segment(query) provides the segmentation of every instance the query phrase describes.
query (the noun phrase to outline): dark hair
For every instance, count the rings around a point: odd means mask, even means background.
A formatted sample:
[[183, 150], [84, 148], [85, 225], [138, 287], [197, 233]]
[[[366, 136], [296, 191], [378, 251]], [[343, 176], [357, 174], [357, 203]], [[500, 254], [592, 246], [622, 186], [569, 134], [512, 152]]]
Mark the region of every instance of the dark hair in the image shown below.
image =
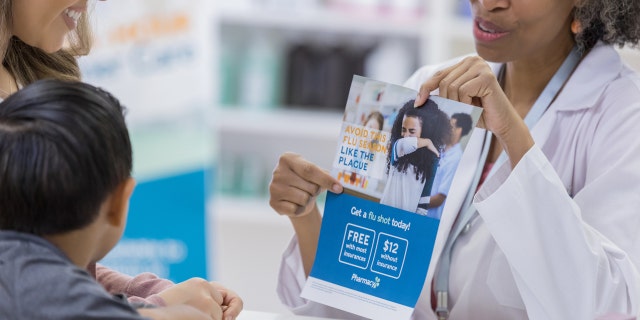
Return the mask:
[[124, 110], [117, 99], [105, 91], [84, 83], [49, 79], [37, 81], [10, 96], [0, 104], [0, 229], [12, 230], [40, 235], [52, 235], [79, 229], [93, 222], [106, 198], [121, 183], [130, 177], [132, 166], [132, 154], [131, 145], [123, 114]]
[[590, 49], [599, 41], [603, 41], [604, 43], [622, 46], [626, 44], [637, 45], [640, 40], [640, 1], [636, 0], [579, 0], [574, 12], [574, 18], [581, 23], [582, 29], [575, 37], [578, 46], [582, 52]]
[[467, 135], [470, 131], [472, 127], [472, 119], [470, 115], [466, 113], [456, 113], [451, 116], [452, 119], [456, 119], [456, 126], [462, 129], [461, 136], [463, 136]]
[[[395, 119], [391, 132], [391, 136], [389, 144], [389, 152], [387, 156], [387, 173], [391, 165], [392, 147], [398, 139], [402, 138], [402, 124], [404, 117], [415, 117], [419, 119], [421, 124], [421, 138], [427, 138], [431, 140], [434, 145], [438, 150], [442, 150], [449, 139], [451, 132], [451, 128], [449, 118], [446, 113], [440, 110], [437, 105], [433, 100], [429, 99], [424, 105], [418, 108], [414, 108], [414, 100], [409, 101], [403, 105]], [[415, 169], [416, 179], [421, 179], [423, 183], [429, 177], [431, 177], [434, 165], [438, 158], [435, 153], [426, 148], [420, 148], [414, 152], [400, 157], [394, 165], [399, 172], [406, 172], [411, 163]]]

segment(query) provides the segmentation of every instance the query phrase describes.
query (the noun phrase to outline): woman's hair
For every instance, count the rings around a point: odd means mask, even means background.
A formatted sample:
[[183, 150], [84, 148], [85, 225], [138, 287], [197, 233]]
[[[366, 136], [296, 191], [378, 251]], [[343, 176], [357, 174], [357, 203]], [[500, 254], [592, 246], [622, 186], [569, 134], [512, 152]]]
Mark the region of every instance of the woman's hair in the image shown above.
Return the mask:
[[82, 14], [74, 31], [68, 35], [68, 46], [54, 53], [48, 53], [38, 48], [33, 47], [12, 35], [13, 16], [12, 4], [14, 0], [0, 0], [0, 55], [3, 65], [12, 75], [19, 86], [25, 86], [39, 79], [50, 78], [65, 80], [80, 80], [80, 71], [75, 57], [88, 54], [92, 43], [92, 37], [87, 14]]
[[640, 0], [580, 0], [574, 12], [574, 18], [580, 22], [583, 30], [576, 35], [576, 41], [579, 48], [583, 52], [592, 48], [598, 41], [621, 46], [628, 44], [636, 46], [640, 40]]
[[107, 92], [82, 82], [46, 79], [37, 81], [16, 92], [0, 103], [0, 229], [43, 235], [60, 234], [81, 228], [94, 221], [102, 204], [118, 185], [130, 177], [132, 166], [132, 155], [131, 144], [124, 117], [124, 109], [116, 98]]
[[[391, 165], [392, 147], [398, 139], [402, 138], [402, 125], [404, 117], [414, 117], [420, 120], [421, 128], [421, 134], [420, 138], [427, 138], [431, 140], [435, 147], [439, 150], [443, 149], [451, 134], [451, 127], [448, 115], [439, 109], [437, 105], [434, 101], [429, 99], [424, 105], [418, 108], [414, 108], [414, 100], [409, 101], [403, 105], [395, 119], [391, 132], [391, 136], [389, 144], [389, 152], [387, 158], [387, 173]], [[426, 148], [420, 148], [414, 152], [400, 157], [394, 165], [399, 172], [406, 173], [411, 163], [415, 169], [416, 179], [421, 179], [423, 183], [427, 178], [432, 176], [435, 164], [438, 158], [435, 153]]]

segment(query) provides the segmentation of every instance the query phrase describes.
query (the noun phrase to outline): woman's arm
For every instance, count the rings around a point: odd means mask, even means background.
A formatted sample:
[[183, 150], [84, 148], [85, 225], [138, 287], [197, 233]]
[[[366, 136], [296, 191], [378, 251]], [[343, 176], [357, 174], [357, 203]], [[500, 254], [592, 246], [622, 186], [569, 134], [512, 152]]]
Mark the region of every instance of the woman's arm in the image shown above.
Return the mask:
[[[500, 248], [509, 264], [530, 318], [562, 319], [566, 318], [591, 319], [599, 315], [612, 312], [637, 314], [640, 302], [640, 280], [636, 262], [640, 249], [637, 233], [640, 186], [637, 182], [640, 177], [638, 168], [627, 172], [636, 185], [628, 188], [616, 188], [603, 177], [585, 185], [582, 192], [571, 198], [551, 165], [541, 150], [534, 146], [513, 170], [501, 170], [487, 180], [477, 195], [475, 205], [491, 234]], [[593, 191], [598, 191], [598, 196], [588, 196]], [[498, 183], [505, 175], [509, 175], [503, 183]], [[616, 174], [625, 174], [627, 167]]]
[[321, 220], [321, 215], [316, 203], [316, 197], [323, 191], [328, 189], [336, 193], [342, 193], [342, 187], [335, 178], [314, 164], [304, 159], [299, 155], [291, 153], [286, 153], [281, 156], [273, 174], [272, 180], [270, 184], [270, 205], [278, 213], [289, 217], [295, 231], [306, 276], [308, 276], [314, 261], [320, 232]]
[[165, 301], [156, 294], [174, 285], [172, 281], [160, 278], [151, 273], [143, 273], [133, 277], [119, 272], [96, 263], [94, 270], [90, 265], [89, 270], [100, 284], [109, 292], [113, 294], [125, 294], [128, 298], [130, 302], [156, 305], [157, 306], [165, 306]]
[[[530, 318], [561, 319], [567, 318], [591, 319], [608, 312], [636, 314], [640, 307], [640, 238], [637, 231], [640, 226], [638, 210], [640, 206], [640, 142], [634, 134], [640, 121], [640, 109], [637, 84], [628, 84], [612, 90], [613, 84], [607, 82], [608, 103], [603, 96], [593, 100], [598, 104], [587, 112], [563, 113], [564, 121], [572, 116], [580, 118], [576, 130], [587, 128], [583, 133], [567, 132], [552, 139], [573, 139], [569, 147], [578, 153], [576, 159], [558, 159], [572, 177], [566, 186], [542, 150], [534, 145], [532, 137], [499, 86], [489, 67], [480, 58], [470, 58], [438, 73], [423, 85], [421, 92], [439, 88], [441, 96], [483, 107], [482, 125], [493, 132], [509, 157], [510, 165], [505, 165], [486, 181], [476, 197], [475, 205], [509, 265]], [[579, 186], [571, 195], [567, 192], [575, 183]], [[564, 122], [554, 126], [560, 128], [569, 124]]]
[[[235, 292], [216, 282], [211, 282], [198, 278], [194, 278], [175, 284], [169, 280], [160, 278], [150, 273], [143, 273], [133, 277], [116, 271], [96, 263], [95, 268], [95, 279], [111, 294], [124, 294], [130, 303], [159, 306], [157, 307], [189, 305], [203, 311], [217, 310], [224, 306], [224, 313], [225, 319], [235, 319], [243, 308], [243, 301]], [[88, 270], [93, 273], [90, 265]]]

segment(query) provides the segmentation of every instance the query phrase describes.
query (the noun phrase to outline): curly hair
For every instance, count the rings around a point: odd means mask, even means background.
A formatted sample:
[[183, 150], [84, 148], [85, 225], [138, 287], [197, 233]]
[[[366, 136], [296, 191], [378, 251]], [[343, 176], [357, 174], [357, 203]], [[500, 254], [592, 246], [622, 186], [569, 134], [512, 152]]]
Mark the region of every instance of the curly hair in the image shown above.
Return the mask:
[[640, 41], [640, 1], [636, 0], [581, 0], [577, 5], [574, 11], [574, 18], [581, 23], [582, 31], [576, 35], [575, 39], [579, 49], [583, 52], [589, 50], [599, 41], [609, 44], [621, 46], [628, 45], [637, 46]]
[[[391, 137], [389, 143], [389, 148], [390, 152], [387, 156], [387, 173], [391, 167], [392, 147], [398, 139], [402, 138], [402, 122], [405, 117], [415, 117], [419, 119], [421, 124], [421, 134], [420, 138], [427, 138], [431, 140], [434, 145], [438, 150], [442, 150], [449, 139], [451, 132], [451, 128], [449, 116], [438, 108], [438, 106], [433, 100], [429, 99], [424, 105], [418, 108], [414, 108], [414, 100], [409, 101], [403, 105], [395, 119], [391, 131]], [[400, 157], [394, 165], [399, 172], [406, 173], [410, 164], [414, 166], [416, 176], [416, 180], [421, 179], [421, 182], [425, 182], [427, 178], [432, 176], [438, 156], [427, 148], [420, 148], [414, 152]]]

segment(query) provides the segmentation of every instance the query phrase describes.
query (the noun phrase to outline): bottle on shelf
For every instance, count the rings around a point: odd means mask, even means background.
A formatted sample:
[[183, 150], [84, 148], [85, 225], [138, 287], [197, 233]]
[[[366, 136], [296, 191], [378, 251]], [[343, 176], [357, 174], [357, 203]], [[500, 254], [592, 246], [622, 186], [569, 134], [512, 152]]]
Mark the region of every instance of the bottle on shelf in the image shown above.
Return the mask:
[[292, 45], [287, 55], [286, 96], [285, 102], [288, 106], [308, 108], [318, 108], [332, 110], [343, 110], [348, 93], [351, 80], [354, 74], [362, 75], [364, 71], [364, 61], [368, 48], [352, 48], [340, 45], [320, 46], [307, 43]]
[[230, 37], [230, 39], [225, 39], [223, 45], [220, 46], [219, 64], [220, 70], [218, 75], [219, 79], [219, 96], [218, 101], [222, 106], [227, 107], [235, 106], [238, 101], [238, 93], [239, 75], [241, 63], [240, 54], [240, 46], [236, 38], [238, 37]]
[[238, 97], [240, 105], [246, 108], [263, 109], [275, 107], [281, 105], [281, 88], [282, 56], [279, 42], [275, 34], [259, 30], [253, 33], [244, 52], [245, 54], [241, 64], [238, 92]]

